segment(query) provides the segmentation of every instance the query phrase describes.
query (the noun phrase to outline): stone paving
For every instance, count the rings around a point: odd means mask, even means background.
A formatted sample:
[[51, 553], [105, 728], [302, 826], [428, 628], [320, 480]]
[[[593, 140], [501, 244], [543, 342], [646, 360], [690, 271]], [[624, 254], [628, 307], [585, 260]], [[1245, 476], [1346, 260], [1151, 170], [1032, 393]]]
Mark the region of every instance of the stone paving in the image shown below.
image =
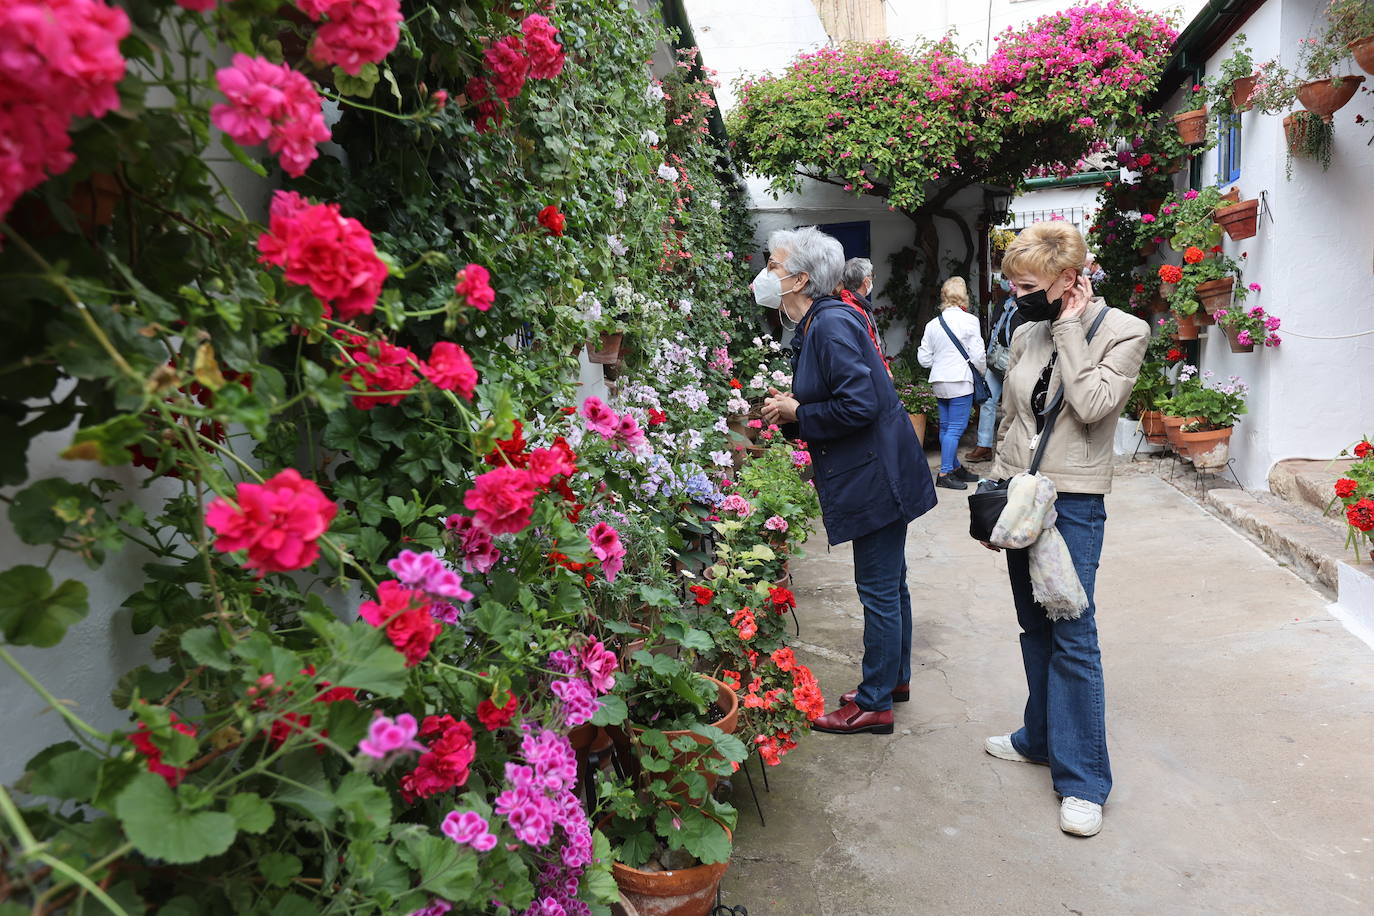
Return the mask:
[[[1374, 652], [1329, 616], [1326, 599], [1174, 488], [1154, 476], [1126, 474], [1107, 501], [1109, 521], [1097, 597], [1107, 683], [1109, 743], [1116, 782], [1101, 835], [1089, 840], [1062, 835], [1047, 769], [992, 759], [982, 751], [983, 738], [1017, 727], [1025, 689], [1004, 559], [969, 540], [964, 496], [941, 489], [941, 505], [911, 527], [907, 547], [915, 612], [912, 702], [898, 706], [896, 735], [810, 736], [769, 775], [773, 791], [764, 793], [756, 761], [751, 765], [768, 824], [762, 828], [742, 778], [734, 782], [740, 817], [736, 851], [723, 885], [725, 903], [746, 905], [750, 916], [905, 916], [909, 914], [1374, 914]], [[856, 684], [862, 623], [847, 545], [829, 550], [819, 535], [794, 567], [801, 622], [798, 655], [815, 670], [829, 699]]]

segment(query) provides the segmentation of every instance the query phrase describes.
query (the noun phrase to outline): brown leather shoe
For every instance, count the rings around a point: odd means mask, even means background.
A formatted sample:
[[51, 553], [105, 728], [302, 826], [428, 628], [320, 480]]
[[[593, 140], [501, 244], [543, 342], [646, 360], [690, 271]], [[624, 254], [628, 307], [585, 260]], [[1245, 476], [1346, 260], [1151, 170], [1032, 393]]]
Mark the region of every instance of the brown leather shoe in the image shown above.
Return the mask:
[[966, 453], [965, 460], [969, 462], [983, 462], [991, 459], [994, 453], [992, 447], [977, 446]]
[[853, 703], [846, 703], [837, 710], [822, 716], [812, 721], [811, 726], [812, 730], [831, 734], [855, 734], [867, 732], [878, 734], [892, 734], [894, 730], [892, 709], [877, 711], [865, 711]]
[[[910, 692], [909, 683], [900, 683], [894, 689], [891, 694], [893, 702], [906, 702], [910, 701]], [[858, 688], [841, 695], [840, 700], [841, 705], [854, 703], [858, 693]]]

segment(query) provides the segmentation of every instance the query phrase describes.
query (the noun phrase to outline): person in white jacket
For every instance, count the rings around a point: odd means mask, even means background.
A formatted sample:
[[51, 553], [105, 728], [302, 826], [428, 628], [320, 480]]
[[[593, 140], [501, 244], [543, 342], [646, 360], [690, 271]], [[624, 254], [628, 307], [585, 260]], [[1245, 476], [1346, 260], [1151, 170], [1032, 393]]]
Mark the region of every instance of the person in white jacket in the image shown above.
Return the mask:
[[[950, 277], [941, 288], [940, 315], [926, 325], [917, 356], [919, 364], [930, 369], [929, 378], [938, 401], [941, 464], [936, 486], [960, 490], [967, 489], [967, 482], [977, 482], [978, 476], [960, 465], [957, 455], [958, 444], [968, 425], [973, 403], [973, 367], [981, 373], [986, 372], [986, 354], [979, 321], [969, 310], [970, 301], [965, 281], [959, 277]], [[968, 358], [961, 354], [951, 335], [961, 343]]]

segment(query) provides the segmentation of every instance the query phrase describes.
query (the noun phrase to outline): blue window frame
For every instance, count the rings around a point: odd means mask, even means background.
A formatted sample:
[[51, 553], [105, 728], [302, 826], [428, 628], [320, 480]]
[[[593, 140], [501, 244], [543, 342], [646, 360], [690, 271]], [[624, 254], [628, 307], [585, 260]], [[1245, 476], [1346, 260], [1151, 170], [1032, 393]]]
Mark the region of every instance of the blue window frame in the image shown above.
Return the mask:
[[1226, 118], [1218, 118], [1218, 134], [1219, 138], [1218, 151], [1217, 184], [1221, 185], [1239, 180], [1241, 169], [1242, 141], [1241, 118], [1238, 112]]

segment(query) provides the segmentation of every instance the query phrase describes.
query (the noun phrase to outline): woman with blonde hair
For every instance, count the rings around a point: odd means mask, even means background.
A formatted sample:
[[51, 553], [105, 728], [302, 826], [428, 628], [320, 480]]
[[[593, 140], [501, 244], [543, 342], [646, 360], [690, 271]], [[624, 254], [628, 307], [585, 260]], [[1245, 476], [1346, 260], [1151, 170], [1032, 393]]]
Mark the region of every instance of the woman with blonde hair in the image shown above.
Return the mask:
[[1054, 526], [1062, 537], [1087, 601], [1083, 611], [1048, 610], [1035, 600], [1029, 549], [1007, 550], [1007, 566], [1021, 633], [1020, 644], [1029, 693], [1020, 730], [987, 738], [984, 750], [1001, 759], [1047, 765], [1061, 803], [1059, 828], [1070, 835], [1092, 836], [1102, 828], [1102, 809], [1112, 785], [1105, 730], [1105, 691], [1095, 618], [1094, 587], [1106, 522], [1104, 495], [1111, 489], [1114, 428], [1139, 372], [1150, 334], [1145, 322], [1092, 296], [1092, 285], [1084, 273], [1086, 246], [1080, 231], [1065, 221], [1036, 222], [1022, 232], [1006, 251], [1002, 265], [1024, 323], [1015, 331], [1003, 384], [1002, 406], [993, 476], [1002, 480], [1026, 471], [1039, 451], [1039, 473], [1055, 485]]
[[950, 277], [941, 287], [940, 314], [926, 325], [917, 356], [920, 365], [931, 369], [929, 378], [938, 402], [941, 461], [936, 486], [960, 490], [967, 489], [967, 482], [978, 481], [978, 476], [960, 465], [957, 455], [958, 444], [968, 425], [974, 397], [974, 372], [986, 372], [985, 350], [979, 320], [969, 312], [970, 302], [966, 282], [960, 277]]

